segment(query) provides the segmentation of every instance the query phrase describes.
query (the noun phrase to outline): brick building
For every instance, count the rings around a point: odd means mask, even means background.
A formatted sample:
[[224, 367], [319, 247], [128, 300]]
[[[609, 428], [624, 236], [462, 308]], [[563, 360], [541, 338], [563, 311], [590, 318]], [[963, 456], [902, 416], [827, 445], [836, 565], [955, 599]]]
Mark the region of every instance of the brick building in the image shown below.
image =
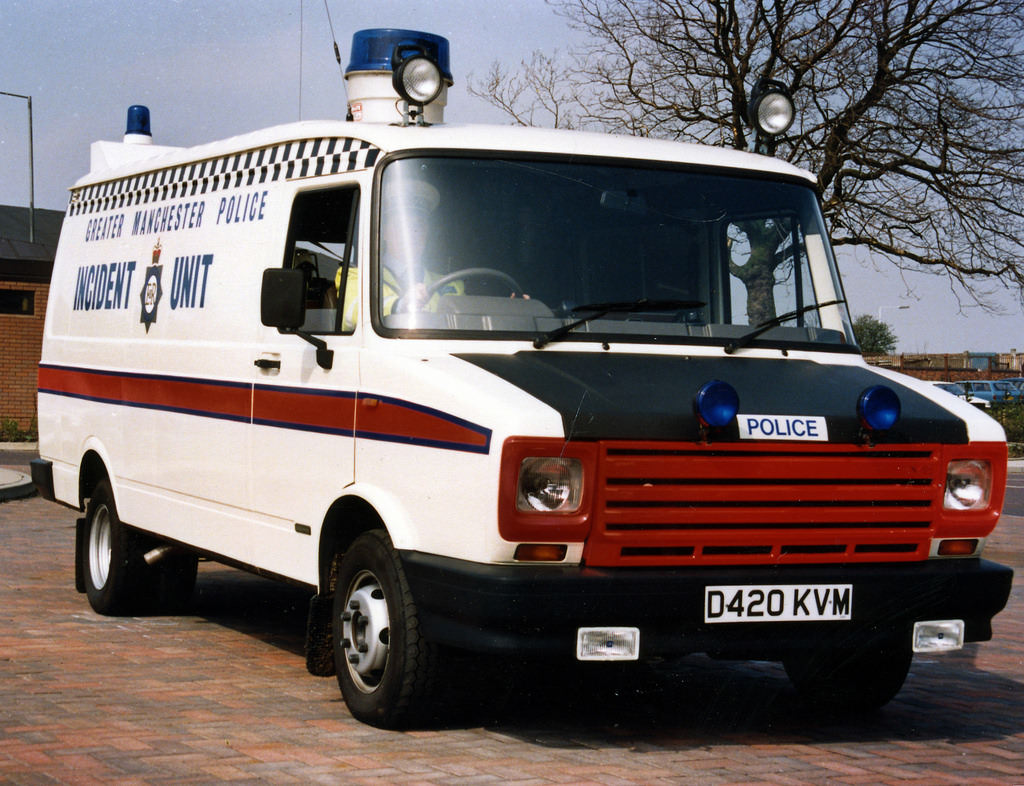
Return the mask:
[[35, 209], [34, 214], [34, 242], [29, 242], [29, 208], [0, 205], [0, 434], [11, 420], [21, 432], [35, 428], [37, 368], [39, 362], [48, 291], [57, 241], [64, 215], [63, 211]]

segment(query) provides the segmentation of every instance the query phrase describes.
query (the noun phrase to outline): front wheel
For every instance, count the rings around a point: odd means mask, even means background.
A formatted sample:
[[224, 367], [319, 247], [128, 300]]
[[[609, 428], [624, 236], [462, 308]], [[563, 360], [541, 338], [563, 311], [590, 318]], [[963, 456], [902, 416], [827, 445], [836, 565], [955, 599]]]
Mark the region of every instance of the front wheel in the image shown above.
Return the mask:
[[341, 558], [334, 596], [332, 618], [332, 638], [337, 677], [341, 691], [352, 715], [359, 720], [383, 728], [402, 728], [428, 719], [436, 709], [433, 699], [438, 688], [439, 648], [422, 637], [416, 608], [400, 561], [385, 531], [373, 530], [358, 537]]

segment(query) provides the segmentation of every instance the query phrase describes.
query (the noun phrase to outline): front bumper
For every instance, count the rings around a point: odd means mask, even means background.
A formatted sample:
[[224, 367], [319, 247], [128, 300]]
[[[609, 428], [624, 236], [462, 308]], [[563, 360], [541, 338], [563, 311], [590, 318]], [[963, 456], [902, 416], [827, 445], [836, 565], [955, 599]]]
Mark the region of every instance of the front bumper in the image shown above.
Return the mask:
[[[575, 652], [577, 628], [591, 626], [627, 626], [640, 628], [640, 657], [680, 655], [701, 652], [724, 657], [776, 660], [791, 652], [825, 644], [843, 646], [869, 638], [909, 635], [915, 620], [963, 619], [966, 623], [965, 642], [991, 639], [991, 620], [1005, 605], [1011, 588], [1012, 569], [986, 560], [973, 559], [881, 564], [765, 567], [614, 569], [527, 565], [487, 565], [403, 550], [401, 557], [425, 635], [433, 641], [480, 652], [532, 655], [563, 655]], [[843, 622], [770, 622], [710, 624], [704, 623], [704, 587], [720, 585], [812, 585], [817, 584], [852, 584], [852, 619]]]

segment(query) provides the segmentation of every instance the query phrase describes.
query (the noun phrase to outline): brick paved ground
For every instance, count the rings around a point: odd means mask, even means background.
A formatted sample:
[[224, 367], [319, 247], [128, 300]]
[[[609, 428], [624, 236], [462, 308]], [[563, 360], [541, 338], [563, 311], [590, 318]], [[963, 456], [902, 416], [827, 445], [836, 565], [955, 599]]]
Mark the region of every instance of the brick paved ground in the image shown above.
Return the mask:
[[660, 783], [741, 784], [1024, 783], [1024, 518], [1004, 518], [988, 556], [1016, 566], [1018, 576], [1008, 609], [995, 620], [995, 640], [946, 657], [917, 657], [904, 690], [886, 709], [870, 717], [847, 722], [808, 714], [797, 702], [781, 669], [773, 664], [730, 664], [694, 657], [623, 683], [580, 675], [555, 698], [515, 696], [505, 708], [447, 728], [405, 733], [381, 731], [352, 721], [332, 679], [316, 679], [305, 672], [302, 643], [306, 596], [301, 592], [212, 564], [202, 564], [194, 610], [188, 616], [114, 619], [97, 616], [72, 586], [74, 512], [36, 498], [0, 503], [0, 783], [183, 783], [207, 782], [475, 784]]

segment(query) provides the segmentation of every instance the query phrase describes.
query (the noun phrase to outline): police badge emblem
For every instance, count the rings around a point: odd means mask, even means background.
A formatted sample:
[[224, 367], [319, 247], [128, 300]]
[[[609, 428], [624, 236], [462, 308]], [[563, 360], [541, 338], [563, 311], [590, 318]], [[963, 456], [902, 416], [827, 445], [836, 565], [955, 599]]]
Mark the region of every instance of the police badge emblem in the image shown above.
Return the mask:
[[141, 306], [140, 322], [144, 324], [147, 334], [152, 323], [156, 321], [158, 305], [163, 293], [161, 283], [162, 266], [159, 262], [162, 248], [158, 239], [152, 253], [152, 264], [146, 269], [143, 279], [143, 287], [140, 294]]

